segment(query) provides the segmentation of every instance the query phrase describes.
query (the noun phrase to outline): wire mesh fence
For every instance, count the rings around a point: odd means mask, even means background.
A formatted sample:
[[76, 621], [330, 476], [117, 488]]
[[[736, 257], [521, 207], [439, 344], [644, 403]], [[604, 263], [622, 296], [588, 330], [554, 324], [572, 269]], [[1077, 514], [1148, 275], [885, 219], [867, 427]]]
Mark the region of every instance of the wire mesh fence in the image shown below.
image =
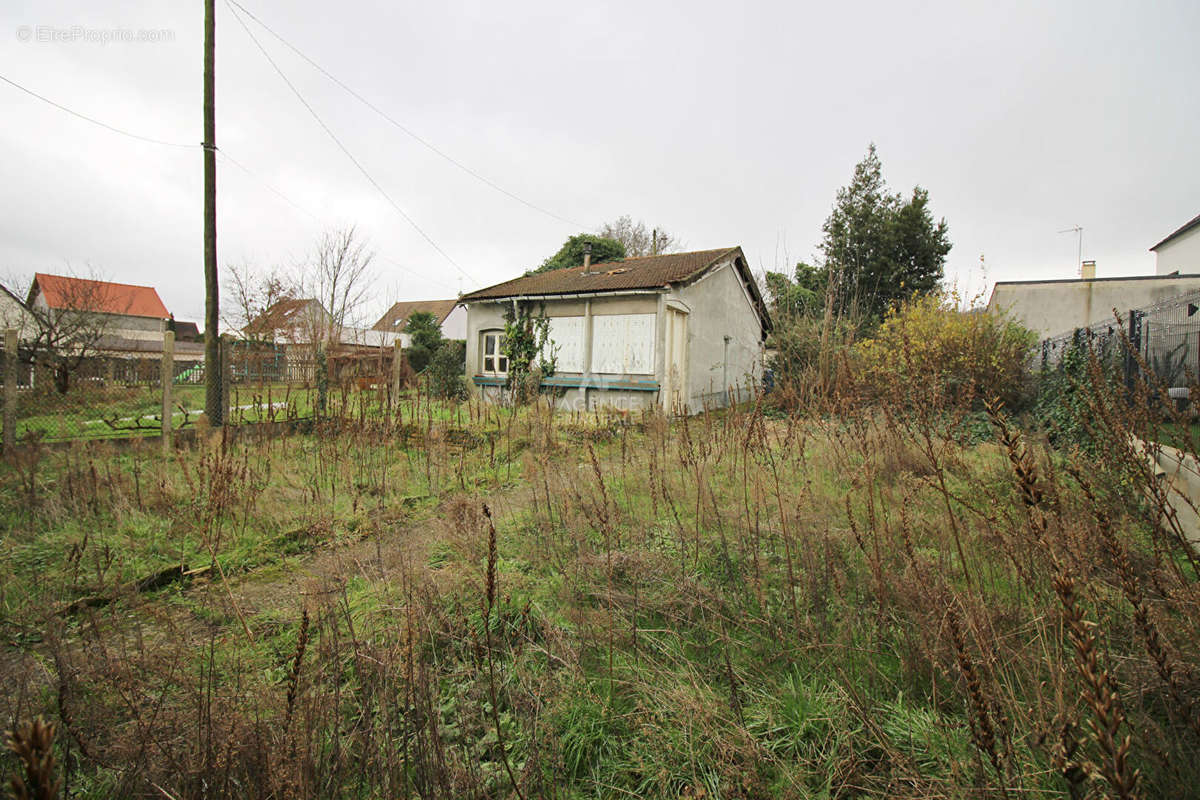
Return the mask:
[[1111, 370], [1121, 369], [1129, 385], [1140, 376], [1173, 390], [1182, 397], [1200, 374], [1200, 289], [1165, 299], [1157, 303], [1115, 314], [1111, 319], [1043, 340], [1040, 346], [1039, 361], [1042, 369], [1061, 369], [1072, 354], [1092, 353]]
[[[5, 337], [0, 337], [0, 356], [5, 367], [0, 373], [0, 384], [5, 390], [5, 442], [90, 440], [138, 436], [164, 436], [201, 424], [205, 416], [207, 378], [202, 345], [187, 343], [180, 347], [166, 336], [156, 344], [142, 342], [135, 352], [40, 352], [18, 345], [9, 354]], [[257, 344], [226, 339], [222, 343], [223, 419], [232, 426], [344, 417], [367, 420], [388, 414], [411, 375], [393, 348], [359, 348], [339, 350], [327, 354], [308, 347]]]

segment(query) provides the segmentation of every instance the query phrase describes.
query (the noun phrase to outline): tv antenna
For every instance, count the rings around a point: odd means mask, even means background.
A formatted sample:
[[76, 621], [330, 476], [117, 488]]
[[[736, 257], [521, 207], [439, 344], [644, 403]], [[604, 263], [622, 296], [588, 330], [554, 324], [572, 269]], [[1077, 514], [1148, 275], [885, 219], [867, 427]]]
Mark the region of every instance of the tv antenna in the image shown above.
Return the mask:
[[1077, 234], [1077, 259], [1075, 267], [1077, 272], [1081, 274], [1082, 266], [1082, 238], [1083, 228], [1077, 225], [1057, 232], [1060, 234], [1073, 233]]

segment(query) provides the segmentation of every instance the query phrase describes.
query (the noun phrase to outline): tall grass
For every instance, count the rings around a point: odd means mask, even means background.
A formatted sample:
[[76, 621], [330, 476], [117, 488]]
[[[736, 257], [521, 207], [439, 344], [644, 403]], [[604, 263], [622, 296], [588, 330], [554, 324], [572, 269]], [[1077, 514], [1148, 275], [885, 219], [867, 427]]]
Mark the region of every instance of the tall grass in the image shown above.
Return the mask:
[[[653, 413], [564, 415], [539, 402], [517, 410], [423, 399], [379, 418], [347, 415], [303, 432], [260, 438], [211, 436], [175, 456], [96, 445], [32, 455], [2, 475], [5, 532], [0, 600], [11, 680], [0, 707], [13, 724], [41, 714], [56, 720], [56, 769], [67, 791], [80, 796], [265, 797], [848, 797], [1183, 796], [1200, 780], [1200, 700], [1197, 571], [1177, 516], [1131, 437], [1153, 442], [1164, 413], [1095, 382], [1087, 397], [1097, 450], [1056, 450], [998, 406], [939, 382], [913, 382], [904, 393], [865, 392], [845, 375], [799, 414], [779, 415], [765, 402], [673, 422]], [[195, 574], [156, 590], [141, 590], [137, 579], [173, 563]], [[61, 612], [80, 597], [106, 602]]]

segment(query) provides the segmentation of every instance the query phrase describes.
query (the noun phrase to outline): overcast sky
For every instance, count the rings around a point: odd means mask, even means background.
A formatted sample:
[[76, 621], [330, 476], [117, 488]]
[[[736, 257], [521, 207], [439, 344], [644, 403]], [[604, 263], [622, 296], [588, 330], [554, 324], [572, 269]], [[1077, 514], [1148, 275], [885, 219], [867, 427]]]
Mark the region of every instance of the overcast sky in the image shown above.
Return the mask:
[[[693, 250], [741, 244], [754, 268], [777, 269], [814, 256], [835, 194], [874, 140], [892, 188], [927, 187], [934, 213], [947, 219], [953, 244], [946, 275], [980, 291], [980, 255], [985, 255], [987, 281], [1074, 277], [1077, 239], [1058, 230], [1083, 226], [1083, 258], [1097, 260], [1099, 276], [1153, 273], [1151, 245], [1200, 212], [1200, 47], [1200, 2], [944, 3], [517, 2], [333, 3], [304, 0], [242, 0], [246, 10], [417, 135], [510, 193], [571, 222], [593, 227], [626, 213], [667, 229]], [[431, 246], [355, 167], [281, 80], [224, 3], [217, 0], [217, 142], [253, 176], [222, 160], [218, 169], [218, 260], [268, 267], [300, 261], [322, 229], [355, 223], [378, 254], [373, 315], [393, 300], [443, 297], [516, 276], [554, 252], [579, 226], [533, 210], [459, 169], [365, 107], [250, 20], [245, 21], [287, 76], [382, 189], [466, 274]], [[84, 122], [0, 82], [0, 275], [93, 270], [114, 281], [154, 285], [178, 319], [203, 319], [202, 151], [135, 140]], [[191, 145], [201, 140], [203, 2], [11, 2], [0, 9], [0, 74], [62, 105], [138, 136]]]

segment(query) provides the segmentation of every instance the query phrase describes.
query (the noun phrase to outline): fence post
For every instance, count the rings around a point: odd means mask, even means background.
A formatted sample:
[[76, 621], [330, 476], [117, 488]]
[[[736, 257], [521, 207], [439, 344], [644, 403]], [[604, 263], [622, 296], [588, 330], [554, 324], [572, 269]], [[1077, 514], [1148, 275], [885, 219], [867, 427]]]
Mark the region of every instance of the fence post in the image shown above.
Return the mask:
[[16, 438], [16, 425], [18, 346], [18, 332], [15, 328], [4, 329], [4, 353], [5, 359], [4, 370], [3, 419], [3, 450], [6, 455], [11, 454], [15, 446]]
[[232, 381], [232, 336], [225, 334], [220, 337], [221, 399], [221, 424], [230, 424], [230, 389]]
[[1134, 309], [1128, 312], [1128, 335], [1129, 345], [1126, 350], [1124, 362], [1125, 370], [1125, 384], [1131, 398], [1134, 390], [1138, 369], [1135, 354], [1140, 354], [1142, 342], [1142, 332], [1141, 319], [1144, 312]]
[[172, 392], [174, 376], [174, 353], [175, 335], [173, 331], [168, 330], [163, 333], [163, 349], [160, 374], [162, 397], [162, 414], [161, 419], [163, 456], [169, 456], [172, 447], [173, 411]]
[[392, 369], [392, 404], [394, 409], [399, 407], [401, 385], [403, 356], [402, 343], [398, 337], [394, 342], [393, 346]]

